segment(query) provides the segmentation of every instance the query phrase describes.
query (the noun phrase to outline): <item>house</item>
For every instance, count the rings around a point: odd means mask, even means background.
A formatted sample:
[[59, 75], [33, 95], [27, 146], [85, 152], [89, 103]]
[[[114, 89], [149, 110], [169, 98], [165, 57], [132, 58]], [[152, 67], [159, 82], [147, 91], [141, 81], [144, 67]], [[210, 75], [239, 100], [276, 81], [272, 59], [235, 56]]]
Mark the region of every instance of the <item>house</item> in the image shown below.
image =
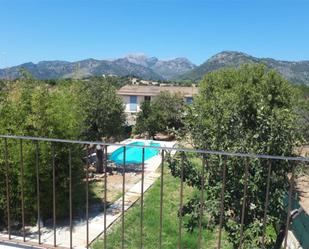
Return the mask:
[[161, 92], [167, 91], [173, 94], [179, 94], [183, 96], [185, 102], [189, 104], [193, 102], [193, 98], [198, 92], [198, 87], [191, 87], [169, 86], [153, 86], [131, 85], [126, 85], [117, 91], [117, 95], [121, 96], [125, 105], [125, 112], [127, 115], [127, 121], [129, 125], [133, 125], [135, 122], [136, 114], [140, 111], [141, 103], [145, 101], [150, 101], [154, 98]]

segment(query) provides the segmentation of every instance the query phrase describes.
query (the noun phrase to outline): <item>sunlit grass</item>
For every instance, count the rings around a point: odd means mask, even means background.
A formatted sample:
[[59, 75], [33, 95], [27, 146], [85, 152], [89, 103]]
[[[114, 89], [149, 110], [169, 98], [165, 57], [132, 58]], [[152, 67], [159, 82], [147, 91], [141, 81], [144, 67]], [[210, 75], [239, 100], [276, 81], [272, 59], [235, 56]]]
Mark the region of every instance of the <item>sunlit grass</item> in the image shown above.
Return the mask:
[[[178, 215], [180, 195], [179, 191], [180, 187], [180, 181], [172, 176], [166, 168], [164, 176], [164, 190], [163, 213], [163, 223], [162, 244], [162, 248], [168, 248], [173, 249], [178, 248], [179, 230], [179, 220]], [[160, 179], [158, 179], [153, 186], [149, 189], [145, 195], [144, 206], [144, 235], [143, 240], [144, 248], [151, 249], [157, 249], [159, 246], [160, 209]], [[130, 249], [140, 248], [140, 243], [141, 239], [140, 234], [140, 202], [137, 202], [125, 215], [125, 248]], [[120, 220], [114, 224], [107, 237], [107, 248], [121, 248], [121, 220]], [[182, 248], [198, 248], [198, 229], [191, 233], [186, 231], [186, 230], [183, 226], [182, 239]], [[208, 230], [203, 230], [202, 243], [202, 248], [208, 249], [217, 248], [217, 229], [212, 231]], [[191, 197], [196, 194], [196, 190], [185, 185], [184, 190], [184, 203]], [[103, 248], [103, 240], [98, 240], [93, 244], [92, 248], [95, 249]], [[224, 232], [223, 232], [222, 248], [232, 248], [226, 241]]]

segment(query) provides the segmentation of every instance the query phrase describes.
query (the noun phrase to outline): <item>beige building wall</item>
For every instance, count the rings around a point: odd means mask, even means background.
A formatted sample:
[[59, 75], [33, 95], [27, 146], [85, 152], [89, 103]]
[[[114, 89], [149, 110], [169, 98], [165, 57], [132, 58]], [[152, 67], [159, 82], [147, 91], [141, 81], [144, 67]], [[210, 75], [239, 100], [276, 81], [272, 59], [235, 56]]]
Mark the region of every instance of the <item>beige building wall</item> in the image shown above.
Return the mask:
[[[118, 95], [122, 98], [125, 108], [125, 112], [127, 116], [127, 120], [128, 124], [133, 125], [135, 124], [137, 113], [141, 111], [141, 104], [145, 101], [145, 97], [150, 97], [151, 102], [161, 92], [166, 91], [172, 94], [182, 94], [184, 101], [188, 104], [192, 102], [192, 97], [198, 93], [198, 89], [195, 87], [186, 87], [164, 86], [148, 86], [130, 85], [126, 85], [117, 91]], [[135, 110], [131, 110], [131, 96], [136, 97], [136, 106]]]

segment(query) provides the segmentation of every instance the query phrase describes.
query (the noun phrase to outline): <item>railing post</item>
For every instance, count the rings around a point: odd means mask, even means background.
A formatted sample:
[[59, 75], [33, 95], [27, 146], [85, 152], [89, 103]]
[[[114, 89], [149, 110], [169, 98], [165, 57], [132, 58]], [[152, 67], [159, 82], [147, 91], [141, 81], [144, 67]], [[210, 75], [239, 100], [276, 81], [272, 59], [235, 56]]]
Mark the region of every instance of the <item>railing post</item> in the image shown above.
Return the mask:
[[86, 172], [86, 248], [88, 249], [89, 247], [89, 174], [90, 160], [91, 154], [89, 152], [90, 148], [87, 148], [87, 155]]
[[143, 228], [144, 210], [144, 180], [145, 162], [145, 149], [143, 146], [142, 151], [142, 169], [141, 186], [141, 205], [140, 222], [140, 235], [141, 239], [140, 244], [140, 248], [143, 249]]
[[120, 248], [124, 249], [125, 235], [125, 219], [124, 215], [125, 207], [125, 176], [126, 158], [126, 147], [124, 144], [123, 162], [122, 173], [123, 177], [122, 192], [123, 193], [122, 198], [122, 227], [121, 231], [122, 237], [121, 236], [122, 240], [121, 243], [122, 247]]
[[25, 229], [25, 221], [24, 204], [24, 170], [23, 153], [23, 142], [21, 138], [20, 140], [20, 160], [21, 178], [21, 200], [22, 218], [22, 223], [23, 239], [24, 243], [26, 241], [25, 236], [26, 238]]
[[267, 214], [269, 202], [269, 196], [270, 182], [272, 166], [270, 159], [269, 161], [268, 159], [267, 163], [268, 167], [267, 180], [266, 193], [265, 206], [264, 210], [263, 227], [262, 244], [262, 248], [265, 248], [265, 237], [267, 222]]
[[227, 159], [228, 158], [224, 157], [223, 167], [222, 174], [222, 185], [221, 192], [220, 209], [220, 214], [219, 229], [218, 246], [217, 248], [220, 249], [221, 247], [221, 242], [222, 230], [224, 215], [224, 205], [225, 193], [226, 177]]
[[9, 178], [9, 172], [8, 155], [8, 149], [7, 138], [4, 138], [4, 156], [5, 160], [6, 174], [6, 200], [7, 212], [7, 216], [8, 236], [10, 240], [11, 238], [11, 228], [10, 211], [10, 194], [9, 187], [10, 183]]
[[73, 225], [72, 216], [73, 218], [72, 211], [72, 153], [70, 145], [68, 149], [69, 155], [69, 200], [70, 218], [70, 249], [72, 249], [73, 245], [72, 230], [73, 232]]
[[41, 244], [41, 228], [40, 205], [40, 181], [39, 164], [39, 142], [37, 141], [35, 142], [36, 152], [36, 174], [37, 192], [37, 213], [38, 231], [38, 243]]
[[181, 168], [180, 185], [180, 195], [179, 218], [179, 235], [178, 248], [181, 249], [182, 247], [182, 216], [183, 202], [183, 198], [184, 176], [184, 164], [185, 154], [183, 151], [181, 154]]
[[198, 248], [201, 249], [202, 247], [202, 232], [203, 228], [202, 227], [202, 223], [204, 207], [204, 197], [205, 179], [205, 167], [207, 167], [208, 162], [206, 158], [206, 155], [203, 154], [202, 163], [201, 184], [201, 189], [200, 206], [199, 224], [198, 242]]
[[293, 161], [292, 165], [292, 169], [290, 181], [289, 186], [290, 184], [289, 189], [288, 206], [287, 215], [285, 231], [284, 249], [286, 249], [287, 248], [288, 232], [291, 219], [291, 215], [292, 197], [294, 185], [295, 169], [295, 164]]
[[249, 158], [246, 158], [245, 167], [245, 176], [244, 189], [244, 193], [242, 207], [241, 219], [240, 236], [240, 248], [243, 248], [243, 234], [245, 214], [247, 194], [248, 183], [249, 165]]
[[52, 178], [53, 184], [53, 232], [54, 242], [54, 246], [55, 248], [57, 244], [56, 231], [56, 190], [55, 167], [55, 148], [53, 143], [51, 144], [52, 162], [52, 170], [53, 180]]
[[107, 210], [107, 166], [108, 156], [107, 145], [105, 145], [104, 148], [105, 153], [104, 168], [104, 174], [105, 172], [104, 179], [104, 249], [107, 249], [107, 223], [106, 225], [107, 217], [106, 219], [107, 213], [106, 214]]
[[163, 221], [163, 201], [164, 195], [163, 197], [164, 191], [163, 192], [164, 185], [163, 187], [164, 181], [164, 166], [165, 156], [165, 152], [166, 151], [162, 150], [162, 155], [161, 170], [161, 174], [160, 191], [160, 223], [159, 240], [159, 248], [161, 249], [162, 247], [162, 239]]

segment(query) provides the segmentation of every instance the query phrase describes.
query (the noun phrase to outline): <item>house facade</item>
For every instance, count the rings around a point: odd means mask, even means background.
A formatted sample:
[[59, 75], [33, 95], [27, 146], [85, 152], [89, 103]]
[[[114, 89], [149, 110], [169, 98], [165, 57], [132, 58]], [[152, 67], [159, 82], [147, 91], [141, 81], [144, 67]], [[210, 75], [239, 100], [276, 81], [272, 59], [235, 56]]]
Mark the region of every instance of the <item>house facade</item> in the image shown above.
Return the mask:
[[127, 121], [129, 125], [134, 125], [135, 121], [136, 115], [140, 110], [142, 102], [146, 101], [150, 101], [154, 99], [160, 92], [168, 91], [172, 94], [178, 94], [182, 96], [185, 102], [189, 104], [193, 102], [193, 98], [198, 92], [198, 87], [190, 87], [168, 86], [152, 86], [130, 85], [126, 85], [117, 91], [117, 93], [122, 99], [124, 103], [125, 107], [125, 112], [127, 115]]

